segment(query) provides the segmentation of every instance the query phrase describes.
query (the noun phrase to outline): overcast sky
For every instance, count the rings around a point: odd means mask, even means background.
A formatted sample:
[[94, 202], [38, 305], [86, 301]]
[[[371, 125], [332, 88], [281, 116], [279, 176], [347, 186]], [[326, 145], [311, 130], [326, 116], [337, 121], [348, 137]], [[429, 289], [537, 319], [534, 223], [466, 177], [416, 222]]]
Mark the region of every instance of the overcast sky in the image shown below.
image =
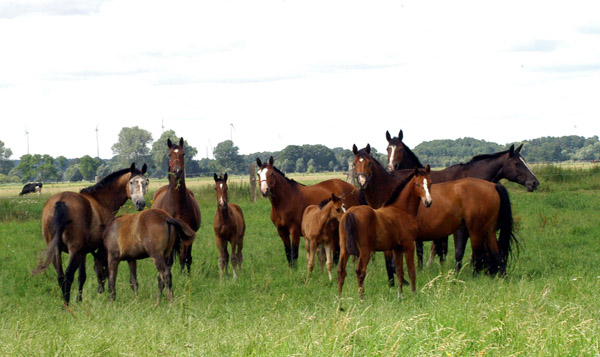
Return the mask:
[[96, 126], [99, 134], [100, 157], [110, 158], [121, 127], [138, 126], [151, 132], [156, 141], [163, 127], [174, 130], [199, 150], [198, 160], [220, 142], [232, 138], [242, 154], [264, 151], [278, 151], [291, 144], [323, 144], [329, 147], [363, 147], [368, 143], [381, 151], [386, 149], [385, 130], [395, 135], [403, 128], [405, 143], [413, 147], [427, 140], [472, 137], [502, 144], [547, 136], [578, 135], [587, 137], [600, 134], [600, 1], [548, 1], [293, 1], [0, 0], [0, 140], [13, 151], [13, 160], [27, 153], [26, 129], [29, 133], [29, 152], [74, 158], [96, 154]]

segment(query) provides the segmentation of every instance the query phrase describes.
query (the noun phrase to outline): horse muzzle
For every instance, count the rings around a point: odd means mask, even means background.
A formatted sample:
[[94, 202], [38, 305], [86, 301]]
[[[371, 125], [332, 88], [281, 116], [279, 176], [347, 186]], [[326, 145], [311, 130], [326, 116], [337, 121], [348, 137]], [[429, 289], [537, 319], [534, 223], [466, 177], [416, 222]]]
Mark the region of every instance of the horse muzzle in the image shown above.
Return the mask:
[[432, 204], [432, 199], [424, 198], [422, 199], [423, 205], [427, 208], [429, 208]]
[[525, 186], [528, 192], [532, 192], [536, 190], [537, 189], [539, 185], [539, 181], [537, 180], [529, 180], [531, 181], [527, 181]]
[[133, 199], [132, 197], [132, 200], [134, 204], [137, 211], [142, 211], [145, 207], [145, 201], [143, 197], [140, 199]]

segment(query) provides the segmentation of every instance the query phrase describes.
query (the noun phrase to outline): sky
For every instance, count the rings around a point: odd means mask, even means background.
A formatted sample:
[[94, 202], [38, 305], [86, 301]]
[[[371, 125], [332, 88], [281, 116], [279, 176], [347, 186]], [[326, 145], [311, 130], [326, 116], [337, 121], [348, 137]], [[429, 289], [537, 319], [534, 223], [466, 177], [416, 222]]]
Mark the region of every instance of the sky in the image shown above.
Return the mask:
[[231, 138], [241, 154], [281, 150], [288, 145], [318, 144], [345, 148], [371, 146], [382, 152], [386, 149], [385, 130], [395, 136], [402, 128], [406, 145], [413, 147], [424, 141], [470, 137], [503, 144], [548, 136], [578, 135], [589, 137], [600, 133], [600, 1], [314, 1], [94, 0], [0, 0], [0, 140], [13, 152], [12, 160], [28, 153], [76, 158], [88, 155], [109, 159], [121, 128], [137, 126], [150, 132], [155, 140], [169, 128], [199, 150], [196, 159], [212, 156], [212, 147]]

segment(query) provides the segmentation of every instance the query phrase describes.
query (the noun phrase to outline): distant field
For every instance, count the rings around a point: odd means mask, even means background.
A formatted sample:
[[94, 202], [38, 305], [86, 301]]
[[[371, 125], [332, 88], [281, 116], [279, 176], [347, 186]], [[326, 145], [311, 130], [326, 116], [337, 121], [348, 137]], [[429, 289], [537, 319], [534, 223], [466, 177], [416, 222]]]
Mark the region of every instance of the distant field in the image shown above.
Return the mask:
[[[458, 276], [452, 272], [453, 257], [443, 266], [437, 263], [417, 272], [417, 294], [396, 299], [396, 290], [387, 288], [383, 257], [379, 253], [367, 271], [365, 300], [358, 300], [356, 281], [351, 262], [342, 298], [337, 297], [336, 287], [317, 266], [310, 280], [306, 281], [306, 254], [301, 246], [297, 271], [288, 269], [282, 244], [269, 218], [270, 202], [260, 197], [256, 203], [250, 202], [247, 177], [231, 178], [230, 199], [242, 206], [248, 227], [245, 239], [243, 270], [238, 281], [231, 280], [231, 269], [225, 281], [219, 281], [218, 258], [212, 226], [216, 205], [211, 178], [187, 180], [201, 206], [203, 222], [193, 249], [194, 260], [190, 277], [173, 268], [175, 303], [169, 307], [165, 298], [155, 307], [156, 271], [149, 259], [138, 262], [139, 295], [135, 297], [129, 288], [127, 263], [121, 263], [118, 276], [116, 302], [109, 302], [106, 294], [98, 295], [90, 257], [82, 303], [73, 303], [68, 311], [63, 309], [55, 272], [51, 266], [45, 274], [31, 276], [30, 272], [45, 246], [40, 235], [41, 207], [52, 192], [67, 189], [77, 190], [86, 185], [57, 185], [46, 190], [42, 196], [30, 195], [18, 198], [19, 187], [0, 186], [0, 317], [0, 355], [76, 355], [95, 356], [118, 355], [300, 355], [336, 356], [355, 355], [476, 355], [481, 356], [530, 355], [600, 355], [600, 268], [598, 264], [600, 248], [600, 179], [596, 171], [539, 169], [540, 190], [531, 194], [515, 184], [507, 184], [510, 193], [520, 246], [519, 256], [510, 263], [508, 277], [504, 279], [473, 275], [469, 263]], [[301, 182], [312, 183], [331, 176], [290, 176]], [[166, 181], [152, 180], [150, 199], [154, 190]], [[118, 214], [132, 211], [129, 202]]]

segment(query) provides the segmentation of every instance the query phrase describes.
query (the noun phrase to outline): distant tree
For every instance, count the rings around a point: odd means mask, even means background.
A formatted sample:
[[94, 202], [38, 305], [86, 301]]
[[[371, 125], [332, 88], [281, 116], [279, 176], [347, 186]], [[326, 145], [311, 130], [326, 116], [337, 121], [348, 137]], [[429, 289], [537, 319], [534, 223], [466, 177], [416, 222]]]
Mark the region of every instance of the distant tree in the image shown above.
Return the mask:
[[21, 178], [22, 182], [29, 182], [34, 180], [37, 173], [37, 166], [41, 159], [41, 155], [38, 154], [34, 155], [27, 154], [20, 157], [19, 164], [15, 168], [16, 174]]
[[53, 157], [49, 155], [43, 155], [39, 160], [36, 169], [36, 181], [43, 181], [41, 182], [50, 181], [54, 181], [58, 180], [58, 168], [55, 163], [55, 161]]
[[100, 166], [101, 162], [100, 158], [93, 158], [88, 155], [84, 155], [80, 160], [79, 165], [79, 169], [82, 176], [84, 180], [94, 180], [96, 173], [97, 168]]
[[14, 166], [13, 162], [9, 159], [12, 155], [12, 150], [9, 148], [5, 147], [5, 146], [4, 142], [0, 141], [0, 174], [7, 174]]
[[68, 167], [65, 171], [64, 176], [65, 181], [76, 182], [83, 180], [83, 177], [81, 173], [79, 168], [80, 164], [73, 164]]
[[297, 159], [295, 167], [295, 172], [302, 173], [306, 171], [306, 168], [304, 163], [304, 159], [301, 157]]
[[315, 173], [316, 171], [315, 165], [315, 161], [314, 159], [310, 159], [307, 164], [307, 167], [306, 172], [309, 173]]
[[227, 171], [236, 173], [245, 172], [245, 168], [243, 166], [243, 162], [241, 156], [237, 153], [239, 152], [239, 148], [233, 144], [232, 140], [227, 140], [220, 143], [214, 148], [213, 153], [218, 167], [220, 171], [224, 172], [228, 172]]
[[[166, 177], [168, 170], [168, 151], [169, 151], [167, 143], [169, 138], [174, 143], [178, 144], [180, 139], [173, 130], [167, 130], [161, 134], [161, 137], [152, 144], [152, 152], [151, 150], [152, 163], [154, 166], [155, 175], [158, 177]], [[184, 138], [184, 144], [186, 171], [189, 173], [197, 170], [197, 166], [193, 164], [192, 159], [197, 155], [198, 151], [195, 147], [189, 145], [189, 144]]]
[[150, 149], [148, 145], [152, 142], [152, 134], [149, 132], [136, 126], [129, 128], [122, 128], [119, 134], [118, 142], [112, 146], [112, 152], [116, 155], [115, 160], [117, 165], [121, 167], [129, 167], [133, 163], [139, 166], [143, 165], [143, 163], [150, 162]]

